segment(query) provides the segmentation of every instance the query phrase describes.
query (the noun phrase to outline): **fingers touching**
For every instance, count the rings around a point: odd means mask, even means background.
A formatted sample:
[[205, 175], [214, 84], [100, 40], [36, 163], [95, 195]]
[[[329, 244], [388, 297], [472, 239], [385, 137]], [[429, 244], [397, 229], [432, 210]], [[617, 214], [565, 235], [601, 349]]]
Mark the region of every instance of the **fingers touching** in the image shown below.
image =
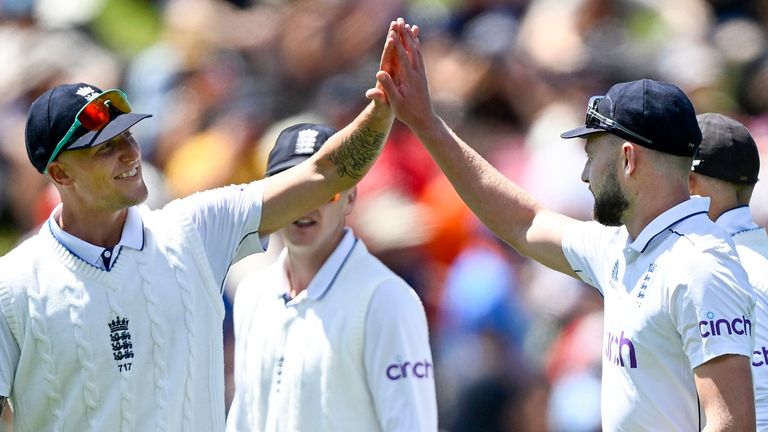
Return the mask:
[[[390, 76], [397, 76], [399, 71], [399, 65], [395, 45], [396, 34], [393, 29], [396, 23], [395, 21], [392, 21], [385, 43], [380, 62], [380, 73], [384, 73]], [[366, 97], [370, 99], [384, 104], [388, 103], [386, 95], [378, 78], [375, 87], [366, 91]]]
[[402, 18], [398, 18], [396, 29], [399, 37], [400, 44], [396, 45], [396, 49], [402, 47], [402, 49], [398, 49], [398, 59], [412, 68], [418, 67], [419, 63], [420, 47], [418, 37], [419, 30], [418, 26], [407, 24]]
[[[404, 78], [403, 74], [424, 66], [418, 38], [420, 27], [407, 24], [403, 18], [399, 18], [390, 24], [380, 62], [380, 70], [377, 76], [377, 82], [375, 88], [369, 89], [366, 93], [366, 97], [381, 103], [389, 103], [388, 96], [402, 84]], [[392, 85], [387, 88], [383, 87], [385, 82]], [[409, 68], [409, 71], [403, 71], [402, 68]]]
[[428, 87], [425, 65], [419, 39], [420, 30], [418, 26], [412, 26], [400, 18], [390, 24], [381, 61], [380, 69], [376, 75], [376, 87], [365, 92], [367, 97], [379, 103], [387, 104], [398, 118], [412, 128], [427, 125], [433, 117], [433, 109]]
[[[399, 75], [400, 61], [395, 42], [401, 37], [397, 34], [405, 22], [401, 20], [395, 21], [391, 21], [380, 61], [379, 71], [384, 72], [393, 79], [398, 79]], [[381, 83], [377, 80], [375, 87], [366, 91], [366, 97], [380, 103], [388, 104], [387, 96], [383, 88]]]

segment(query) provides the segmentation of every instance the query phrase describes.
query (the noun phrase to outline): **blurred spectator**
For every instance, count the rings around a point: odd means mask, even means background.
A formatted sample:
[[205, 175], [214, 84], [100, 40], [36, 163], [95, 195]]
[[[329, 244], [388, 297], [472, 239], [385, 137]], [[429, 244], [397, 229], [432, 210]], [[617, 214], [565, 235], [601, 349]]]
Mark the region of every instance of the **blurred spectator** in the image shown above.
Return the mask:
[[176, 197], [183, 197], [195, 192], [226, 185], [246, 183], [263, 176], [258, 150], [258, 142], [271, 120], [272, 95], [264, 89], [258, 89], [245, 83], [232, 91], [231, 99], [217, 107], [219, 112], [213, 113], [209, 125], [181, 142], [169, 155], [165, 165], [165, 173], [171, 193]]
[[463, 402], [455, 399], [464, 392], [483, 381], [495, 377], [512, 375], [515, 380], [519, 371], [514, 366], [525, 366], [517, 361], [521, 356], [528, 320], [527, 314], [521, 303], [516, 271], [509, 258], [516, 253], [507, 246], [501, 244], [486, 228], [478, 226], [476, 231], [460, 252], [448, 271], [433, 328], [436, 334], [434, 347], [436, 370], [442, 387], [447, 392], [440, 392], [440, 401], [446, 409], [441, 416], [449, 421], [455, 411], [451, 407], [459, 407]]

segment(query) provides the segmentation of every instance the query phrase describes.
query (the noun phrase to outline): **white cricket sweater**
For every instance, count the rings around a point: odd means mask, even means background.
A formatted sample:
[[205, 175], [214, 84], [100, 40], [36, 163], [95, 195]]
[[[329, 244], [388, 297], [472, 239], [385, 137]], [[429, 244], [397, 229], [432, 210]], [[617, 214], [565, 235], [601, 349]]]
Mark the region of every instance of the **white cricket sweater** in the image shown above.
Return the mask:
[[199, 235], [189, 221], [171, 218], [166, 214], [141, 208], [144, 227], [144, 247], [140, 250], [123, 248], [109, 272], [95, 268], [73, 255], [55, 239], [46, 225], [34, 236], [0, 259], [0, 305], [21, 353], [11, 395], [16, 432], [67, 431], [219, 431], [224, 429], [224, 415], [222, 335], [223, 304]]

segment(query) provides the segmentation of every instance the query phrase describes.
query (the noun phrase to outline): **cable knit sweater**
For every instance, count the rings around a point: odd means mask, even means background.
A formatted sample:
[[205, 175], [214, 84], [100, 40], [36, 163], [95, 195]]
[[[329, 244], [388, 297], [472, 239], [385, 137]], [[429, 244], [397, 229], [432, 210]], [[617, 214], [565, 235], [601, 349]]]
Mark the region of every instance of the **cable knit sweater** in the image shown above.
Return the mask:
[[109, 272], [98, 269], [77, 258], [56, 241], [47, 226], [0, 260], [0, 306], [21, 353], [11, 395], [17, 432], [66, 431], [215, 431], [224, 429], [222, 334], [223, 304], [199, 236], [189, 221], [171, 220], [163, 212], [152, 212], [144, 208], [141, 213], [144, 224], [144, 246], [142, 250], [123, 248]]

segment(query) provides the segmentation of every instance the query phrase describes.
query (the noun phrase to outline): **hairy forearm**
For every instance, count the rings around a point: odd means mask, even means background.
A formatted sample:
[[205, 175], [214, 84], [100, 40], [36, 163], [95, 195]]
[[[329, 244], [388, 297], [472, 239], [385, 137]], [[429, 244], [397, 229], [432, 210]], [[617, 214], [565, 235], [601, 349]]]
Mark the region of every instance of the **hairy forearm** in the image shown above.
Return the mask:
[[6, 404], [6, 397], [0, 397], [0, 415], [1, 417]]
[[522, 242], [525, 231], [532, 223], [535, 216], [541, 209], [540, 204], [524, 190], [505, 177], [478, 153], [454, 133], [441, 118], [437, 117], [415, 131], [463, 200], [484, 223], [505, 240], [517, 246]]
[[542, 206], [535, 198], [501, 173], [472, 148], [455, 134], [439, 117], [434, 117], [414, 129], [422, 142], [427, 148], [450, 181], [462, 199], [486, 226], [500, 238], [515, 248], [518, 252], [562, 273], [576, 277], [562, 250], [562, 235], [575, 224], [579, 222], [566, 216], [549, 211]]

